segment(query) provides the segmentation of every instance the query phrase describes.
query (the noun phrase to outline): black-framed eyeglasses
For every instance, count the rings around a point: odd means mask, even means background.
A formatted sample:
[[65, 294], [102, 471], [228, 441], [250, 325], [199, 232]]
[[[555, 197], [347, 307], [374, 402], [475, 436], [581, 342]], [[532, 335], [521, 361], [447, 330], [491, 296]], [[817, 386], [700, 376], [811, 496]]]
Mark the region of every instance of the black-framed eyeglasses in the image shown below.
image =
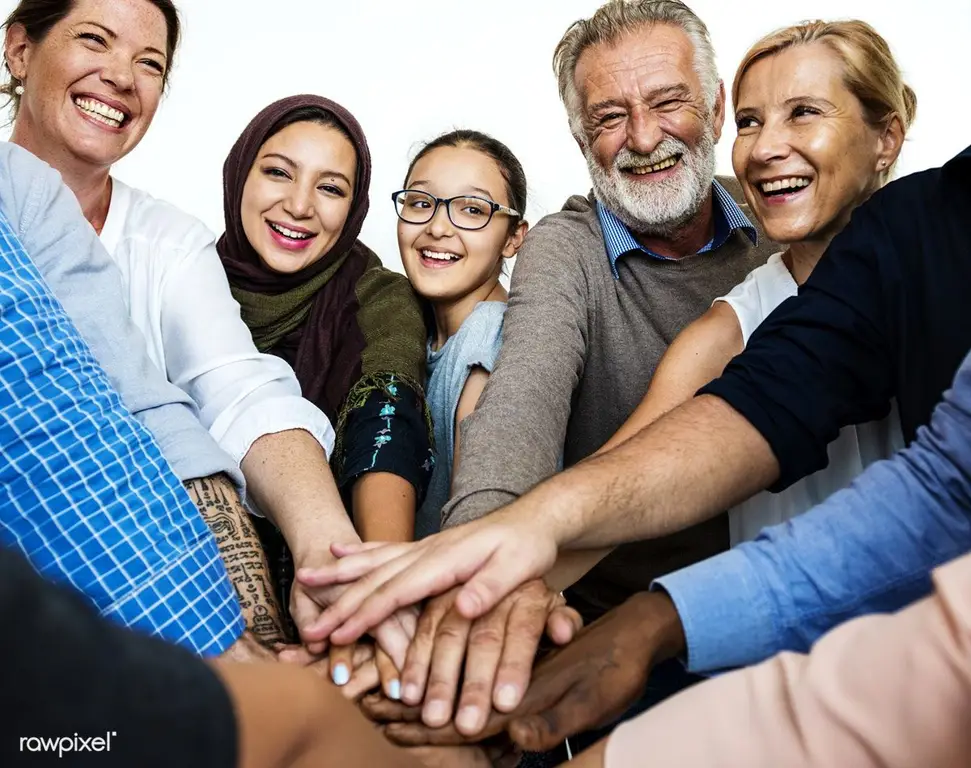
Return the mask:
[[397, 216], [404, 222], [414, 224], [424, 224], [432, 220], [440, 205], [445, 205], [448, 218], [455, 227], [465, 230], [481, 230], [488, 225], [495, 213], [501, 213], [514, 217], [521, 217], [522, 213], [486, 198], [474, 196], [460, 196], [444, 199], [419, 190], [405, 189], [393, 193], [391, 197], [395, 205]]

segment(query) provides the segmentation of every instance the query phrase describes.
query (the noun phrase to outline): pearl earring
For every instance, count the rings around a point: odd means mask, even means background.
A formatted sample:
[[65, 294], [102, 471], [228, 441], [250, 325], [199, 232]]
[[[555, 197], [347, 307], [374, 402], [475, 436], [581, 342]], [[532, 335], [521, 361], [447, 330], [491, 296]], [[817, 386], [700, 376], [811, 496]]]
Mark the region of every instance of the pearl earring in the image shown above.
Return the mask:
[[14, 93], [18, 96], [23, 96], [24, 92], [24, 89], [23, 85], [19, 84], [14, 88]]

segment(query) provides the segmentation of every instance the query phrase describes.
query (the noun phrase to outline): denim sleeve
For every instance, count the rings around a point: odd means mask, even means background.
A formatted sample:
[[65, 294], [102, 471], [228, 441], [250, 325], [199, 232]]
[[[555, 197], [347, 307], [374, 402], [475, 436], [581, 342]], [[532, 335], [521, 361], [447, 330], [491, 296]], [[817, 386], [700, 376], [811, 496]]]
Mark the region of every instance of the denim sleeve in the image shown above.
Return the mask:
[[804, 651], [821, 635], [841, 622], [864, 614], [896, 610], [931, 592], [930, 570], [971, 549], [971, 353], [963, 361], [952, 386], [934, 412], [930, 424], [920, 429], [914, 443], [888, 460], [873, 464], [851, 484], [808, 512], [784, 524], [764, 530], [759, 537], [724, 554], [659, 579], [653, 586], [669, 592], [678, 610], [686, 633], [689, 670], [701, 672], [752, 664], [783, 650]]

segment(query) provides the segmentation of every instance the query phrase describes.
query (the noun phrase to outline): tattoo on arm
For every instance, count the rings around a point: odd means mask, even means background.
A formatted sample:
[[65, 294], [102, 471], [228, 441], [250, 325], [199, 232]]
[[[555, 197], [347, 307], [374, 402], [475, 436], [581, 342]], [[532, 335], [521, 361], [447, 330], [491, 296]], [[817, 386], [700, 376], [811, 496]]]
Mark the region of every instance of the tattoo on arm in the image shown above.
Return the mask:
[[223, 560], [238, 596], [248, 629], [264, 643], [285, 642], [286, 638], [283, 628], [282, 613], [274, 592], [268, 564], [248, 511], [244, 507], [233, 484], [223, 474], [186, 481], [185, 486], [190, 496], [215, 536]]

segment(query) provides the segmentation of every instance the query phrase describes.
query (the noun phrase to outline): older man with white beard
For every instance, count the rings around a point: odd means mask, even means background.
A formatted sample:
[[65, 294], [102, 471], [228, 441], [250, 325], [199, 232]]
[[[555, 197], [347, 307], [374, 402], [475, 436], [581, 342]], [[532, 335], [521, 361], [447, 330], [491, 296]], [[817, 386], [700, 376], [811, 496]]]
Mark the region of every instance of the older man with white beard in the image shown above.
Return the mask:
[[[573, 134], [587, 161], [593, 186], [592, 195], [571, 197], [560, 212], [545, 217], [526, 237], [513, 277], [500, 358], [475, 412], [461, 424], [461, 462], [442, 521], [449, 527], [476, 519], [506, 504], [556, 471], [560, 457], [567, 468], [598, 450], [625, 421], [644, 394], [659, 358], [677, 334], [772, 252], [728, 190], [741, 194], [734, 179], [714, 179], [714, 149], [725, 119], [725, 100], [707, 29], [689, 8], [676, 0], [610, 1], [591, 18], [574, 23], [558, 45], [553, 63]], [[598, 617], [662, 574], [722, 551], [729, 545], [724, 517], [674, 536], [618, 549], [572, 589], [570, 602], [588, 619]]]
[[[598, 450], [626, 420], [643, 397], [659, 359], [675, 336], [772, 253], [729, 190], [742, 197], [734, 179], [714, 179], [714, 149], [725, 119], [725, 98], [706, 27], [689, 8], [676, 0], [609, 1], [589, 19], [576, 22], [563, 36], [553, 60], [572, 133], [588, 163], [593, 194], [569, 198], [562, 211], [541, 219], [525, 239], [512, 280], [500, 358], [474, 413], [461, 422], [461, 460], [442, 523], [450, 527], [477, 519], [510, 502], [559, 469], [576, 463]], [[423, 721], [435, 727], [449, 721], [468, 641], [463, 690], [455, 725], [466, 734], [478, 732], [490, 695], [498, 709], [512, 709], [521, 697], [543, 619], [556, 605], [543, 582], [534, 582], [513, 594], [493, 612], [470, 626], [452, 607], [453, 591], [427, 605], [402, 680], [405, 703], [424, 702]], [[729, 547], [727, 521], [724, 516], [677, 535], [619, 548], [575, 585], [568, 596], [587, 621], [598, 617], [662, 575], [721, 552]], [[653, 688], [661, 698], [689, 682], [682, 667], [659, 665]], [[576, 569], [553, 588], [564, 589], [579, 575]], [[532, 606], [532, 631], [517, 617], [528, 614]]]

